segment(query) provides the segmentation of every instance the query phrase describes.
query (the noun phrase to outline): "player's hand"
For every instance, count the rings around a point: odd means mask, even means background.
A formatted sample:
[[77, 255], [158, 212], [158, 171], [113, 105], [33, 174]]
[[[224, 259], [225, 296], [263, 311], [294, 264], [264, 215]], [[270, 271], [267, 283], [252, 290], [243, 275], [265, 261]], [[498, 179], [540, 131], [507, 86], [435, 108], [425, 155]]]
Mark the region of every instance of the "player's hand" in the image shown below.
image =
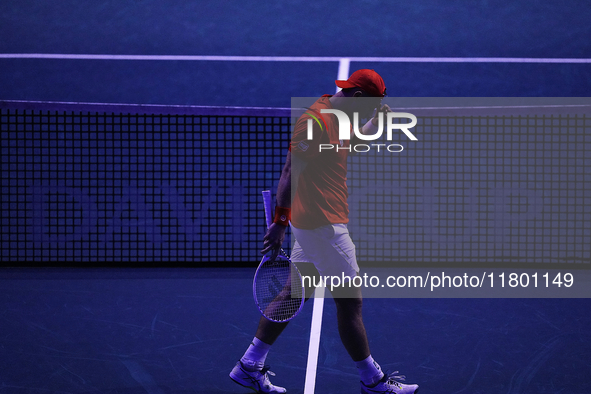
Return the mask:
[[385, 113], [389, 112], [393, 112], [390, 107], [386, 104], [382, 104], [381, 107], [376, 110], [374, 116], [371, 121], [374, 126], [378, 126], [379, 119], [378, 118], [378, 114], [381, 112]]
[[278, 255], [284, 240], [287, 227], [280, 224], [273, 223], [269, 228], [263, 239], [264, 243], [261, 252], [262, 255], [268, 254], [272, 261], [276, 259]]

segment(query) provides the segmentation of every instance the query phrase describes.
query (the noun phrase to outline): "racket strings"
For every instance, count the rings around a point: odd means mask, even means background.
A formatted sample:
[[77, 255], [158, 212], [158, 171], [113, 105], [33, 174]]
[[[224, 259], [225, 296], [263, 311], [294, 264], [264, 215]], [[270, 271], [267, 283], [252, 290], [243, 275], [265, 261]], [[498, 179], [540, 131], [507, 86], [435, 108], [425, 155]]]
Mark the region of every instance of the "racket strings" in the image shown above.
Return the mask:
[[281, 259], [274, 261], [268, 261], [262, 264], [258, 271], [255, 291], [255, 295], [259, 308], [268, 319], [275, 321], [284, 321], [288, 320], [300, 310], [303, 301], [304, 293], [300, 275], [296, 268], [287, 260]]

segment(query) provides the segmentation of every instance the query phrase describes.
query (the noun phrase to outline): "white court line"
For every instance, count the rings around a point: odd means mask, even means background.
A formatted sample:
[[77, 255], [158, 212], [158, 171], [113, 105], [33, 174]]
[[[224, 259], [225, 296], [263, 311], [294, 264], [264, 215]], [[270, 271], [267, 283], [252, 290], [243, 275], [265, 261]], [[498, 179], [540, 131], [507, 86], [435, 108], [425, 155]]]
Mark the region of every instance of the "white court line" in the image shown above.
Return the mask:
[[[349, 58], [342, 58], [339, 62], [338, 72], [337, 76], [337, 80], [346, 80], [349, 78], [350, 60]], [[342, 89], [337, 87], [335, 92], [337, 92]]]
[[329, 57], [307, 56], [225, 56], [193, 55], [125, 55], [103, 54], [58, 54], [36, 53], [0, 53], [0, 59], [41, 59], [106, 60], [140, 60], [163, 61], [257, 61], [262, 62], [266, 61], [273, 62], [341, 62], [345, 60], [352, 62], [373, 62], [414, 63], [538, 63], [561, 64], [591, 64], [591, 58], [527, 58], [505, 57]]
[[321, 332], [322, 320], [324, 301], [325, 287], [319, 285], [315, 291], [312, 317], [311, 330], [305, 379], [304, 394], [313, 394], [315, 389], [316, 376]]

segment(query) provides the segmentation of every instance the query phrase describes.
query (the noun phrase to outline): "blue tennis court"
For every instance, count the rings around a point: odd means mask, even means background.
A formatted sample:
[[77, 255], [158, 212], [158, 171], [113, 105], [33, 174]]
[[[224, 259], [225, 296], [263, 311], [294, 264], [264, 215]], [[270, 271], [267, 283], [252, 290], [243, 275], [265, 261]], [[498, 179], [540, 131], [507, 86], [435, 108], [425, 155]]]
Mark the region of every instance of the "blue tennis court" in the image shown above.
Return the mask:
[[[508, 4], [501, 1], [486, 1], [468, 6], [454, 2], [448, 4], [427, 0], [400, 7], [382, 1], [344, 2], [320, 1], [309, 7], [298, 1], [271, 5], [263, 1], [218, 3], [211, 1], [170, 3], [149, 1], [104, 1], [99, 4], [85, 4], [69, 0], [50, 5], [12, 0], [0, 4], [0, 35], [7, 38], [0, 43], [1, 99], [43, 101], [289, 107], [291, 97], [311, 97], [333, 92], [340, 58], [382, 58], [380, 62], [352, 61], [350, 69], [374, 68], [384, 76], [389, 95], [395, 97], [559, 97], [588, 96], [589, 87], [589, 8], [583, 0], [564, 5], [551, 1], [521, 1]], [[284, 57], [282, 61], [244, 60], [250, 57]], [[101, 55], [101, 59], [88, 59], [81, 55]], [[129, 56], [142, 56], [144, 60], [129, 60]], [[475, 62], [476, 58], [488, 59], [485, 63]], [[494, 57], [502, 61], [490, 63]], [[199, 60], [208, 57], [218, 60]]]
[[[189, 394], [251, 392], [233, 383], [227, 376], [253, 338], [260, 315], [252, 298], [252, 280], [258, 261], [264, 225], [259, 199], [261, 189], [275, 191], [290, 133], [286, 112], [293, 97], [314, 97], [335, 92], [334, 80], [361, 68], [374, 68], [384, 77], [390, 98], [505, 97], [587, 97], [591, 87], [591, 11], [586, 2], [485, 1], [469, 5], [424, 0], [404, 5], [380, 1], [250, 2], [61, 1], [56, 3], [8, 0], [0, 8], [0, 80], [2, 197], [0, 269], [1, 352], [0, 393], [56, 393]], [[354, 214], [357, 221], [377, 206], [386, 213], [377, 234], [387, 246], [381, 248], [364, 232], [353, 233], [362, 265], [389, 262], [388, 273], [401, 273], [413, 267], [427, 271], [444, 263], [461, 270], [489, 270], [492, 265], [511, 272], [528, 272], [532, 263], [554, 271], [548, 285], [555, 291], [531, 297], [470, 295], [365, 298], [364, 316], [373, 355], [385, 371], [400, 371], [424, 393], [591, 393], [591, 322], [589, 297], [555, 296], [565, 289], [565, 272], [573, 275], [582, 295], [588, 292], [591, 233], [590, 119], [585, 114], [563, 119], [570, 132], [556, 133], [556, 120], [543, 114], [512, 120], [525, 131], [515, 135], [483, 132], [464, 142], [461, 134], [425, 134], [426, 145], [388, 163], [380, 178], [364, 177], [366, 158], [352, 160], [351, 205], [364, 208]], [[359, 393], [359, 375], [339, 339], [334, 302], [325, 299], [314, 392], [321, 394]], [[293, 393], [304, 393], [313, 306], [309, 301], [272, 348], [267, 361], [276, 376], [271, 381]], [[405, 207], [405, 212], [384, 209], [390, 205]], [[530, 127], [540, 124], [546, 128], [539, 134]], [[223, 151], [229, 140], [235, 151]]]
[[[53, 269], [5, 269], [1, 271], [0, 286], [2, 293], [2, 393], [249, 393], [226, 377], [251, 340], [260, 315], [249, 296], [254, 268], [226, 268], [194, 269], [181, 268], [123, 269]], [[419, 383], [421, 392], [471, 393], [588, 392], [590, 383], [587, 375], [591, 342], [587, 299], [367, 299], [363, 308], [374, 356], [385, 369], [402, 371], [409, 381]], [[338, 338], [334, 303], [328, 298], [325, 305], [316, 387], [318, 393], [357, 393], [358, 375]], [[277, 375], [272, 381], [287, 388], [289, 393], [302, 393], [305, 374], [306, 353], [312, 305], [307, 304], [301, 315], [294, 320], [272, 349], [267, 361]]]

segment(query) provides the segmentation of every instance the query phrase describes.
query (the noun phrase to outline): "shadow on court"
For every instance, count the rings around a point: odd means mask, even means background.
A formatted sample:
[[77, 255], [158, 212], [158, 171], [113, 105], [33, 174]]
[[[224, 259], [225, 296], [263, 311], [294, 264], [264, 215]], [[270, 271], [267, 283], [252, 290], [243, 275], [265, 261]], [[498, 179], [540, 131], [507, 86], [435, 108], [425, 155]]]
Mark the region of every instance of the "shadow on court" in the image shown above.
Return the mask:
[[[112, 393], [237, 394], [251, 392], [231, 382], [227, 375], [253, 337], [259, 315], [252, 299], [251, 279], [255, 268], [235, 269], [5, 269], [0, 270], [0, 310], [2, 320], [0, 334], [0, 393]], [[588, 373], [591, 364], [590, 301], [571, 299], [367, 299], [363, 308], [374, 357], [386, 371], [399, 370], [411, 382], [420, 383], [422, 393], [589, 393], [591, 389]], [[359, 393], [358, 374], [338, 338], [333, 300], [327, 298], [321, 337], [316, 394]], [[303, 393], [311, 310], [310, 302], [274, 346], [267, 360], [276, 374], [272, 381], [287, 388], [289, 393]]]

